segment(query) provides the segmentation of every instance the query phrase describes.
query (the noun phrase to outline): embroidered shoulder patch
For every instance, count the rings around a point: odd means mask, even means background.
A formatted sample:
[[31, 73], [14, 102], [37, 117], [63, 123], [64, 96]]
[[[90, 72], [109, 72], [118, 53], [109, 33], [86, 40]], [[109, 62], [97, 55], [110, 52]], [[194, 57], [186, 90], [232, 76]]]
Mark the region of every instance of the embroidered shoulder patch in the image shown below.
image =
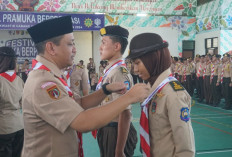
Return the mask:
[[181, 112], [180, 116], [181, 120], [186, 122], [189, 121], [190, 117], [189, 109], [187, 107], [183, 107], [182, 109], [181, 107]]
[[53, 99], [58, 99], [60, 96], [60, 91], [56, 85], [55, 86], [51, 86], [53, 87], [47, 89], [47, 92], [49, 96]]
[[181, 85], [179, 81], [171, 81], [173, 82], [169, 82], [169, 83], [174, 90], [174, 91], [185, 90], [183, 86]]
[[124, 74], [128, 74], [129, 73], [127, 69], [124, 67], [120, 67], [121, 72]]

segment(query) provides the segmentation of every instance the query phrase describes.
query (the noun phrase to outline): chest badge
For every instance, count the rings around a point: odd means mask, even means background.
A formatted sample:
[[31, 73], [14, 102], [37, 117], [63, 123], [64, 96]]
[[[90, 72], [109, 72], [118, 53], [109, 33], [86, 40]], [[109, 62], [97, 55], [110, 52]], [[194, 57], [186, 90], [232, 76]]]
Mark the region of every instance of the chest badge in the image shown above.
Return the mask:
[[153, 114], [154, 112], [155, 114], [156, 110], [157, 105], [155, 101], [153, 100], [151, 104], [152, 105], [152, 109], [151, 110]]
[[158, 98], [160, 98], [164, 96], [165, 95], [161, 92], [160, 92], [156, 94]]
[[77, 87], [79, 85], [79, 81], [78, 80], [75, 84]]
[[190, 116], [189, 109], [187, 107], [183, 107], [181, 110], [181, 112], [180, 117], [182, 121], [188, 122], [190, 118]]

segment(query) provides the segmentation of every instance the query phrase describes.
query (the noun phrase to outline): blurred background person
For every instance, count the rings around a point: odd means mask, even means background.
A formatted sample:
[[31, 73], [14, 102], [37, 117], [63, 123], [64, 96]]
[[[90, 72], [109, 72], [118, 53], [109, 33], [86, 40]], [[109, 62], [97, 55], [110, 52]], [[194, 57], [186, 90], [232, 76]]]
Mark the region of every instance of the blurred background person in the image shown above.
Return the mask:
[[15, 69], [16, 67], [16, 55], [13, 49], [9, 47], [0, 47], [0, 157], [20, 157], [23, 145], [24, 132], [23, 119], [21, 108], [21, 102], [24, 84], [23, 80], [18, 76], [17, 77]]
[[27, 59], [25, 59], [23, 64], [22, 67], [22, 71], [21, 69], [22, 73], [22, 78], [24, 82], [26, 82], [28, 73], [29, 71], [29, 60]]

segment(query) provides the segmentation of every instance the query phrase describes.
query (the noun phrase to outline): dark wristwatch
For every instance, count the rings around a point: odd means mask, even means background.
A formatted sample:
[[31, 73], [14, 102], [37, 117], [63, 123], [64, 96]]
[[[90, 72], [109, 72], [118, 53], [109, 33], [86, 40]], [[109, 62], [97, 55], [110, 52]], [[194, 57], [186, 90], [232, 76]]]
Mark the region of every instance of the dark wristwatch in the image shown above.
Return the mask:
[[109, 91], [106, 89], [106, 86], [110, 83], [106, 83], [102, 85], [102, 87], [104, 94], [109, 95], [113, 93]]

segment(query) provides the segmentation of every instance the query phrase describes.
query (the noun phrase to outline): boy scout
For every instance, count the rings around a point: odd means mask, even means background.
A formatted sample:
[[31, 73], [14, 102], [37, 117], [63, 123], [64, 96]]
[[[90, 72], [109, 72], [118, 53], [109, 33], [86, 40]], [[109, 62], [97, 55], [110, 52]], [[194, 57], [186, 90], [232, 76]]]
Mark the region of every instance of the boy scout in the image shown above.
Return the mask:
[[[108, 26], [101, 29], [100, 31], [102, 38], [102, 42], [100, 46], [100, 52], [101, 60], [108, 60], [109, 64], [106, 66], [104, 75], [98, 85], [102, 83], [124, 82], [126, 85], [128, 90], [130, 89], [133, 83], [132, 78], [127, 69], [124, 60], [121, 58], [126, 48], [128, 43], [127, 39], [129, 34], [128, 30], [117, 25], [114, 26]], [[131, 122], [131, 107], [128, 107], [127, 109], [120, 113], [120, 115], [112, 120], [111, 122], [99, 130], [97, 136], [99, 146], [102, 157], [122, 157], [126, 156], [128, 157], [132, 157], [136, 146], [137, 140], [136, 130], [134, 128]], [[105, 105], [113, 101], [122, 95], [120, 94], [111, 94], [103, 101], [101, 105]]]
[[[134, 87], [122, 96], [110, 104], [103, 107], [98, 107], [91, 109], [87, 109], [96, 106], [107, 96], [105, 95], [114, 92], [125, 91], [125, 85], [122, 83], [116, 83], [108, 85], [102, 85], [102, 89], [86, 97], [80, 98], [79, 104], [74, 101], [71, 91], [64, 80], [61, 70], [72, 65], [75, 53], [73, 30], [71, 16], [66, 16], [45, 21], [34, 26], [28, 29], [28, 31], [33, 40], [38, 51], [37, 59], [33, 61], [33, 69], [30, 73], [23, 92], [23, 112], [25, 131], [23, 151], [22, 157], [73, 157], [78, 157], [78, 138], [75, 130], [80, 132], [84, 132], [99, 128], [107, 124], [120, 113], [130, 104], [139, 101], [147, 95], [147, 88], [144, 84], [140, 84]], [[136, 90], [140, 90], [143, 92], [138, 94]]]

